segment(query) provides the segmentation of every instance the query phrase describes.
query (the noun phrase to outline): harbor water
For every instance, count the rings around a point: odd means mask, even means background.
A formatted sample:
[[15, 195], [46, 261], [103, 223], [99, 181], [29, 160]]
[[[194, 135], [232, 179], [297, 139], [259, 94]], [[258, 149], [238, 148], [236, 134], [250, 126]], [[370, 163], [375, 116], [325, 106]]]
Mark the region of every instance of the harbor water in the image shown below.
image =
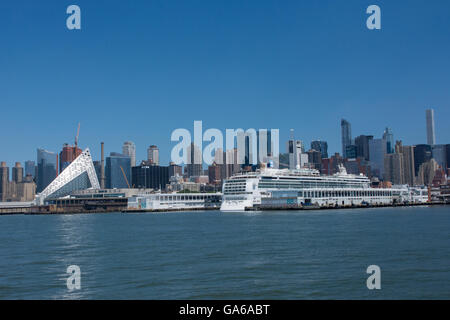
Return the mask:
[[[56, 215], [0, 215], [0, 299], [450, 299], [450, 206], [422, 206], [415, 207], [347, 209], [338, 210], [282, 211], [228, 213], [209, 211], [154, 213], [123, 213]], [[367, 267], [376, 264], [381, 270], [381, 290], [368, 290], [366, 283], [368, 276]], [[80, 266], [80, 289], [69, 290], [67, 286], [67, 268], [72, 265]]]

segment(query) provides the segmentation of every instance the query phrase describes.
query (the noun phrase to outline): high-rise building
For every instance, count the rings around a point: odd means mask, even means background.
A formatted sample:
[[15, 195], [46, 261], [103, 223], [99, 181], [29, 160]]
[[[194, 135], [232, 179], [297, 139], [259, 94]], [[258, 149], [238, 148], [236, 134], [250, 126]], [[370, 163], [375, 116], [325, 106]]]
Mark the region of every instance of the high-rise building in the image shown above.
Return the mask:
[[182, 176], [182, 167], [178, 165], [177, 166], [174, 162], [170, 162], [169, 165], [169, 178], [175, 176]]
[[132, 167], [136, 166], [136, 147], [134, 143], [130, 141], [125, 141], [122, 148], [122, 154], [130, 157]]
[[208, 171], [209, 183], [211, 184], [218, 185], [222, 183], [221, 170], [220, 165], [218, 165], [215, 163], [214, 163], [208, 167]]
[[344, 159], [339, 153], [335, 153], [334, 155], [330, 157], [330, 161], [328, 170], [328, 174], [333, 174], [339, 172], [339, 166], [344, 164]]
[[98, 181], [102, 180], [101, 179], [101, 161], [93, 161], [93, 164], [95, 171]]
[[433, 159], [431, 159], [425, 162], [424, 162], [420, 165], [419, 170], [417, 176], [417, 184], [422, 185], [429, 186], [431, 185], [434, 178], [435, 174], [439, 167], [438, 163]]
[[308, 156], [308, 162], [312, 168], [319, 170], [319, 172], [321, 171], [322, 161], [321, 152], [317, 150], [313, 149], [312, 149], [307, 152]]
[[22, 167], [20, 162], [16, 162], [14, 167], [12, 169], [12, 181], [19, 183], [23, 182], [24, 174], [24, 172], [23, 167]]
[[356, 159], [357, 157], [357, 146], [352, 144], [346, 146], [346, 159]]
[[56, 153], [39, 148], [37, 151], [37, 192], [41, 192], [56, 178], [57, 174], [57, 157], [58, 157]]
[[328, 146], [326, 141], [316, 140], [311, 142], [311, 149], [321, 152], [321, 157], [324, 158], [328, 158]]
[[61, 152], [60, 151], [59, 160], [59, 174], [82, 153], [81, 149], [75, 146], [70, 145], [66, 143], [65, 143]]
[[12, 179], [13, 180], [9, 181], [9, 168], [5, 162], [0, 162], [0, 201], [5, 202], [20, 201], [30, 201], [34, 199], [36, 191], [36, 184], [31, 180], [31, 176], [28, 175], [29, 179], [23, 180], [23, 169], [21, 166], [20, 162], [16, 162], [14, 167], [12, 169]]
[[391, 129], [387, 127], [386, 128], [383, 134], [383, 138], [386, 142], [386, 153], [390, 154], [393, 153], [394, 153], [394, 146], [395, 148], [393, 134]]
[[368, 163], [365, 159], [361, 158], [346, 158], [348, 159], [344, 159], [344, 163], [343, 164], [346, 169], [347, 173], [352, 174], [358, 175], [362, 174], [366, 176], [370, 177], [370, 167]]
[[[450, 168], [450, 144], [446, 144], [446, 157], [447, 169]], [[444, 169], [445, 171], [445, 168]]]
[[148, 160], [151, 164], [155, 165], [159, 165], [159, 150], [157, 146], [153, 145], [151, 145], [147, 150]]
[[35, 161], [29, 160], [27, 161], [25, 161], [25, 176], [31, 175], [33, 178], [35, 177], [36, 169]]
[[415, 183], [415, 175], [414, 152], [414, 146], [403, 146], [400, 141], [396, 145], [396, 152], [402, 154], [402, 158], [403, 162], [402, 166], [404, 183], [414, 187]]
[[392, 182], [392, 184], [405, 184], [404, 174], [404, 170], [403, 166], [404, 162], [402, 153], [391, 153], [385, 155], [384, 162], [384, 180]]
[[373, 175], [379, 178], [383, 178], [384, 174], [384, 159], [386, 152], [387, 145], [385, 140], [381, 138], [382, 139], [373, 139], [369, 141], [370, 164], [372, 171]]
[[362, 158], [368, 161], [370, 160], [369, 145], [369, 141], [373, 139], [373, 135], [361, 135], [355, 138], [355, 145], [357, 149], [357, 158]]
[[186, 172], [188, 177], [197, 176], [201, 176], [203, 172], [202, 167], [202, 153], [199, 147], [193, 143], [191, 143], [187, 148], [187, 158], [188, 156], [186, 167]]
[[427, 144], [429, 145], [433, 145], [436, 143], [435, 134], [434, 114], [434, 110], [432, 109], [427, 109], [426, 112], [426, 118], [427, 138]]
[[252, 166], [254, 169], [258, 163], [258, 151], [257, 153], [258, 148], [257, 135], [245, 134], [244, 139], [244, 162], [241, 167], [247, 167]]
[[130, 185], [131, 179], [131, 158], [119, 153], [111, 152], [109, 157], [106, 157], [105, 176], [106, 174], [106, 188], [110, 189], [115, 188], [126, 188]]
[[432, 152], [432, 158], [434, 158], [438, 164], [442, 168], [445, 170], [447, 167], [447, 153], [446, 155], [447, 150], [446, 145], [440, 144], [438, 145], [436, 144], [431, 146]]
[[347, 120], [343, 119], [341, 121], [341, 128], [342, 148], [343, 158], [348, 158], [347, 153], [346, 155], [347, 146], [352, 144], [351, 124], [350, 124]]
[[291, 136], [286, 145], [286, 149], [288, 156], [288, 163], [282, 164], [281, 159], [279, 162], [279, 167], [284, 167], [288, 164], [288, 168], [292, 170], [298, 167], [303, 167], [308, 161], [308, 156], [305, 152], [303, 141], [294, 139], [294, 131], [295, 130], [291, 129]]
[[432, 159], [432, 152], [431, 145], [425, 144], [420, 144], [415, 146], [414, 151], [414, 155], [415, 173], [416, 177], [418, 175], [420, 166], [424, 163]]
[[140, 166], [136, 166], [132, 168], [132, 183], [134, 187], [139, 188], [151, 188], [157, 190], [162, 190], [166, 189], [166, 185], [169, 184], [169, 167], [165, 166], [149, 165], [141, 164]]
[[271, 130], [267, 130], [263, 129], [265, 130], [258, 130], [257, 133], [257, 158], [258, 164], [263, 163], [267, 163], [269, 159], [273, 156], [274, 156], [273, 152], [274, 146], [274, 141], [272, 141], [273, 136]]
[[0, 164], [0, 201], [5, 201], [8, 189], [9, 179], [9, 168], [6, 163], [2, 161]]

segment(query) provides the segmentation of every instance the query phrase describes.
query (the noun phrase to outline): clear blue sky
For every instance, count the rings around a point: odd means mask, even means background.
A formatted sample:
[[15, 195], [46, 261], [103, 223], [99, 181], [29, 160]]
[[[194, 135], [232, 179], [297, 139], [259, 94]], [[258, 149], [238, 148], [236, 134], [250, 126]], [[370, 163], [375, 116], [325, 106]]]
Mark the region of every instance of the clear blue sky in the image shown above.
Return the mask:
[[[387, 125], [393, 129], [395, 139], [402, 139], [405, 144], [425, 143], [425, 109], [430, 106], [435, 108], [437, 143], [450, 143], [450, 4], [449, 0], [435, 1], [351, 1], [347, 0], [271, 1], [260, 0], [118, 1], [80, 0], [36, 1], [0, 1], [0, 159], [11, 165], [16, 161], [35, 160], [37, 146], [59, 152], [64, 142], [73, 143], [78, 121], [81, 122], [80, 146], [92, 148], [94, 158], [99, 159], [100, 142], [105, 141], [106, 152], [120, 151], [124, 140], [136, 142], [138, 160], [146, 158], [146, 148], [151, 144], [159, 145], [162, 163], [168, 162], [172, 145], [169, 134], [176, 128], [193, 129], [193, 120], [202, 120], [205, 128], [280, 128], [280, 151], [284, 151], [290, 128], [295, 128], [296, 138], [304, 140], [308, 146], [312, 139], [328, 140], [330, 152], [340, 151], [340, 119], [344, 117], [351, 122], [353, 135], [372, 134], [379, 137]], [[366, 28], [366, 7], [371, 4], [380, 5], [382, 12], [382, 30], [373, 32]], [[71, 31], [66, 28], [66, 7], [71, 4], [80, 5], [82, 12], [82, 31]]]

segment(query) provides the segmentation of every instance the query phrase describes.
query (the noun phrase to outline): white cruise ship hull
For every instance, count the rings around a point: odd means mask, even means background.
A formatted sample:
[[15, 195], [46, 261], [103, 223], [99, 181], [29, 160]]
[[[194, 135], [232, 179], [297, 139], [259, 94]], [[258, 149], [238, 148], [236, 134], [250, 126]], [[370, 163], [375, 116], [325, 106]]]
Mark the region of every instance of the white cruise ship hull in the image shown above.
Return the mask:
[[389, 205], [407, 203], [423, 203], [427, 201], [426, 191], [423, 187], [415, 190], [406, 186], [399, 186], [391, 188], [371, 188], [369, 179], [362, 175], [348, 175], [343, 167], [340, 173], [330, 176], [320, 176], [318, 172], [308, 172], [284, 170], [272, 170], [236, 175], [224, 181], [221, 211], [231, 212], [235, 211], [274, 209], [316, 207], [344, 207]]

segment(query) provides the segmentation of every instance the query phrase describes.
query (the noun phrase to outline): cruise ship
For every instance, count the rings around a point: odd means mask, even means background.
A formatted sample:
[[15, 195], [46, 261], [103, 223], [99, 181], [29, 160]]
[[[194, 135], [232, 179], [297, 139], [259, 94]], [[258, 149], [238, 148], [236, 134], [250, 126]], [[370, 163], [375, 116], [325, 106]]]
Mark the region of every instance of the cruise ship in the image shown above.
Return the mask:
[[348, 174], [344, 166], [339, 166], [339, 172], [333, 175], [320, 175], [319, 171], [314, 169], [297, 169], [293, 170], [285, 169], [263, 168], [256, 172], [240, 173], [224, 181], [221, 211], [241, 211], [259, 209], [263, 209], [269, 205], [273, 207], [305, 207], [309, 206], [322, 207], [342, 207], [376, 205], [390, 205], [398, 203], [425, 203], [428, 199], [426, 188], [412, 190], [405, 185], [388, 188], [375, 188], [371, 187], [369, 178], [363, 175]]

